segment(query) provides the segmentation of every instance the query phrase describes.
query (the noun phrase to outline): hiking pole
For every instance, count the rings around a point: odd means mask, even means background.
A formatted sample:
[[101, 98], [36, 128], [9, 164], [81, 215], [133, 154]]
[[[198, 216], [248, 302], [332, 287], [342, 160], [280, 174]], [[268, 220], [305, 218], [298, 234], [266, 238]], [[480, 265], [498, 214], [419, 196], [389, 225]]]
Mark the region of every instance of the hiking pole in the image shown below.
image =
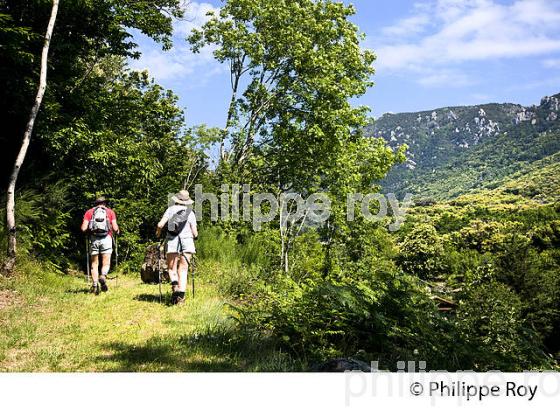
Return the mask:
[[161, 255], [164, 241], [162, 239], [158, 245], [158, 277], [159, 297], [159, 301], [161, 305], [163, 297], [162, 294], [162, 289], [161, 284], [162, 286], [161, 267]]
[[91, 275], [90, 266], [90, 243], [89, 238], [86, 234], [85, 238], [86, 244], [86, 262], [87, 268], [86, 279], [89, 286], [90, 280], [90, 273]]
[[115, 287], [118, 287], [118, 277], [119, 273], [118, 268], [118, 245], [116, 237], [116, 234], [111, 236], [114, 243], [115, 253], [115, 269], [116, 273], [115, 280]]
[[195, 263], [195, 256], [193, 253], [191, 260], [191, 264], [192, 282], [192, 294], [194, 300], [195, 294], [195, 272], [196, 268]]

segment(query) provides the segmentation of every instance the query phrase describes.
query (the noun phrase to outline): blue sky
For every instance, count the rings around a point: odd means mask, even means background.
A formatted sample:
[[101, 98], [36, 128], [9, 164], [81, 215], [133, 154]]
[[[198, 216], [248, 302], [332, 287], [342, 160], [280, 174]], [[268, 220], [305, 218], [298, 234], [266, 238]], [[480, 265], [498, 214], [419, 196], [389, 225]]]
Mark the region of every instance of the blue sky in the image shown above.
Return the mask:
[[[375, 118], [386, 112], [418, 111], [453, 105], [473, 105], [491, 102], [512, 102], [526, 105], [537, 104], [542, 96], [560, 93], [560, 0], [415, 0], [389, 1], [355, 0], [344, 2], [356, 5], [357, 13], [352, 19], [366, 35], [363, 47], [372, 49], [376, 54], [374, 86], [355, 103], [369, 106]], [[134, 69], [148, 69], [158, 83], [173, 90], [180, 98], [180, 104], [185, 110], [188, 125], [206, 124], [220, 127], [224, 125], [230, 90], [228, 69], [212, 59], [212, 50], [207, 49], [193, 56], [184, 40], [190, 30], [204, 23], [206, 12], [220, 7], [221, 1], [211, 0], [204, 2], [191, 2], [185, 20], [175, 22], [174, 48], [164, 53], [159, 45], [138, 33], [135, 37], [143, 57], [130, 63]]]

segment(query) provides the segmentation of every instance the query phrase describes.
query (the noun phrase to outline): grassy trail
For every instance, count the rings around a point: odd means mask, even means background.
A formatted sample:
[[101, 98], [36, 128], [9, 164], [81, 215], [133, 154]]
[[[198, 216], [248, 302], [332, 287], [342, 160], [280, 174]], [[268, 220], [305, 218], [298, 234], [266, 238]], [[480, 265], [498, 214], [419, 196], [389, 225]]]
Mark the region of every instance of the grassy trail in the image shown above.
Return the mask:
[[[109, 282], [110, 292], [97, 296], [87, 293], [87, 285], [83, 278], [67, 276], [42, 271], [38, 266], [30, 265], [25, 268], [26, 274], [22, 274], [13, 279], [1, 279], [0, 292], [3, 301], [0, 305], [0, 371], [241, 371], [271, 371], [296, 370], [290, 358], [261, 341], [240, 336], [228, 305], [211, 284], [197, 279], [197, 291], [195, 300], [190, 296], [185, 306], [170, 306], [159, 303], [158, 286], [142, 284], [139, 278], [120, 276], [116, 287], [114, 279]], [[169, 286], [163, 286], [165, 293]]]

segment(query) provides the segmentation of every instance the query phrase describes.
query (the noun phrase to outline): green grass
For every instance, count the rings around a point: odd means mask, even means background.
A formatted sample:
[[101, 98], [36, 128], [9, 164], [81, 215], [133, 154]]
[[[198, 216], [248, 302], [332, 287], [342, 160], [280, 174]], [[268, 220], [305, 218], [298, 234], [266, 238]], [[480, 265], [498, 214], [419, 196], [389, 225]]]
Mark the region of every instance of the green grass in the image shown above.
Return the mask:
[[[14, 279], [0, 279], [0, 292], [10, 296], [11, 302], [0, 307], [0, 371], [25, 372], [48, 371], [146, 371], [277, 371], [302, 370], [304, 365], [295, 361], [267, 340], [241, 333], [236, 323], [233, 309], [210, 282], [204, 280], [204, 273], [197, 279], [196, 299], [189, 298], [185, 306], [171, 306], [158, 303], [159, 294], [157, 285], [141, 284], [139, 277], [119, 277], [117, 287], [114, 279], [109, 282], [110, 292], [97, 296], [87, 293], [87, 285], [84, 278], [42, 271], [40, 264], [28, 262]], [[206, 269], [203, 264], [198, 271]]]

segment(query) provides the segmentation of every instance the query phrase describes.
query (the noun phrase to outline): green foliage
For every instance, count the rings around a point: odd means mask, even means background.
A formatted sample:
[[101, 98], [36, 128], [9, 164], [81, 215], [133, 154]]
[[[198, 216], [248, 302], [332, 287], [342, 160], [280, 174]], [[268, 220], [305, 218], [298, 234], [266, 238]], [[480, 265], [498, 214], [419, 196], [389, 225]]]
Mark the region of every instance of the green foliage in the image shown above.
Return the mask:
[[467, 353], [468, 357], [463, 358], [463, 366], [472, 365], [471, 370], [484, 371], [499, 369], [510, 371], [521, 371], [528, 368], [545, 367], [550, 366], [550, 358], [534, 347], [538, 344], [538, 338], [534, 331], [527, 326], [522, 314], [523, 304], [519, 297], [504, 284], [494, 282], [490, 282], [471, 289], [461, 303], [457, 312], [457, 327], [462, 343], [469, 347]]
[[[553, 355], [560, 350], [557, 340], [560, 329], [558, 305], [560, 272], [559, 254], [551, 244], [556, 242], [555, 228], [558, 209], [548, 205], [532, 206], [500, 196], [494, 197], [471, 195], [446, 203], [414, 208], [402, 232], [395, 236], [389, 235], [375, 223], [357, 220], [347, 225], [348, 231], [338, 230], [329, 242], [322, 242], [313, 229], [298, 237], [291, 275], [268, 275], [266, 280], [253, 280], [253, 291], [243, 298], [239, 308], [241, 326], [263, 334], [271, 334], [293, 353], [312, 361], [338, 356], [356, 356], [380, 361], [391, 369], [397, 360], [427, 360], [429, 368], [489, 370], [551, 369], [555, 367]], [[458, 305], [451, 313], [439, 313], [431, 297], [439, 294]]]
[[373, 275], [368, 271], [348, 272], [348, 277], [340, 281], [318, 277], [308, 277], [298, 282], [286, 277], [278, 277], [274, 283], [263, 285], [258, 298], [250, 300], [248, 304], [240, 307], [242, 325], [264, 332], [272, 332], [288, 348], [299, 356], [308, 357], [314, 361], [342, 355], [355, 354], [360, 350], [370, 359], [383, 359], [383, 365], [395, 366], [391, 359], [413, 358], [415, 350], [436, 363], [440, 361], [442, 348], [434, 337], [432, 326], [437, 327], [440, 321], [433, 305], [425, 294], [421, 292], [411, 277], [383, 272]]
[[[21, 241], [21, 253], [28, 256], [42, 256], [44, 260], [52, 262], [54, 267], [60, 268], [66, 265], [66, 260], [60, 256], [71, 244], [71, 232], [68, 228], [71, 222], [71, 211], [68, 201], [68, 181], [60, 180], [52, 184], [46, 184], [36, 189], [25, 189], [18, 192], [15, 198], [19, 205], [16, 221]], [[5, 199], [3, 199], [0, 227], [0, 232], [5, 236]]]
[[[134, 0], [80, 0], [60, 2], [53, 38], [50, 45], [48, 85], [35, 130], [36, 135], [50, 134], [71, 122], [90, 108], [88, 98], [82, 92], [89, 86], [93, 88], [95, 82], [90, 82], [91, 75], [103, 59], [112, 56], [125, 57], [139, 57], [136, 45], [132, 40], [132, 30], [138, 30], [169, 47], [172, 27], [172, 16], [182, 15], [181, 1], [177, 0], [155, 0], [148, 3]], [[36, 90], [40, 65], [40, 56], [44, 34], [50, 14], [51, 2], [36, 0], [22, 2], [18, 0], [3, 0], [0, 4], [0, 59], [3, 63], [0, 68], [0, 121], [5, 124], [0, 140], [8, 159], [0, 165], [1, 183], [4, 187], [7, 183], [6, 175], [10, 170], [21, 142], [23, 131]], [[35, 140], [32, 145], [27, 163], [34, 162], [44, 171], [50, 164], [44, 164], [41, 160], [41, 148], [34, 149]]]
[[[182, 16], [181, 2], [176, 0], [158, 0], [150, 3], [134, 1], [88, 1], [61, 2], [51, 46], [47, 92], [38, 118], [32, 143], [18, 182], [22, 187], [16, 207], [21, 248], [33, 249], [33, 253], [51, 259], [58, 264], [65, 264], [64, 257], [77, 257], [82, 251], [77, 231], [82, 215], [97, 194], [105, 194], [110, 197], [119, 217], [123, 233], [121, 255], [130, 261], [138, 262], [142, 256], [142, 243], [153, 237], [153, 227], [163, 211], [169, 192], [175, 192], [185, 183], [192, 184], [203, 173], [205, 157], [192, 141], [190, 133], [184, 129], [184, 120], [175, 95], [149, 80], [147, 73], [133, 73], [126, 68], [125, 59], [139, 55], [131, 38], [131, 29], [138, 30], [169, 48], [173, 17]], [[50, 9], [49, 2], [37, 1], [24, 2], [4, 1], [0, 3], [1, 38], [0, 56], [3, 62], [0, 72], [0, 119], [6, 126], [0, 138], [7, 160], [2, 163], [2, 185], [7, 186], [7, 178], [20, 143], [38, 77], [38, 58]], [[55, 200], [34, 200], [36, 195]]]
[[[361, 131], [366, 122], [366, 107], [352, 107], [350, 100], [363, 94], [371, 84], [373, 53], [359, 47], [362, 36], [349, 18], [355, 12], [354, 7], [329, 0], [314, 1], [306, 0], [272, 2], [264, 1], [229, 0], [202, 28], [193, 31], [188, 39], [195, 53], [205, 46], [215, 46], [214, 56], [218, 61], [229, 64], [232, 83], [232, 95], [221, 143], [231, 146], [231, 151], [224, 154], [217, 171], [222, 183], [235, 182], [250, 183], [254, 190], [273, 193], [298, 192], [307, 195], [319, 192], [329, 195], [334, 205], [330, 229], [320, 233], [321, 240], [334, 235], [332, 229], [347, 230], [340, 198], [351, 192], [359, 191], [369, 193], [378, 190], [372, 183], [384, 177], [393, 164], [404, 159], [404, 149], [392, 150], [380, 139], [366, 139]], [[287, 271], [290, 259], [299, 261], [291, 253], [300, 245], [294, 242], [297, 233], [302, 231], [294, 225], [275, 220], [267, 228], [279, 228], [281, 241], [284, 245], [278, 258]]]
[[469, 225], [453, 234], [453, 238], [459, 247], [475, 249], [481, 253], [488, 252], [497, 253], [503, 250], [506, 244], [514, 240], [520, 241], [529, 242], [529, 238], [525, 236], [522, 240], [518, 233], [522, 225], [520, 222], [506, 221], [505, 222], [491, 221], [472, 220]]
[[272, 264], [272, 259], [277, 256], [278, 241], [274, 231], [262, 231], [249, 236], [237, 235], [229, 234], [219, 227], [211, 227], [201, 228], [200, 239], [197, 243], [198, 253], [201, 258], [206, 259], [225, 264], [231, 261], [238, 261], [247, 265], [252, 265], [267, 266]]
[[257, 284], [267, 279], [266, 270], [274, 266], [273, 260], [277, 253], [277, 245], [269, 232], [260, 232], [248, 238], [241, 237], [237, 238], [226, 233], [218, 227], [210, 227], [201, 230], [200, 239], [197, 243], [197, 258], [212, 266], [207, 274], [207, 278], [218, 286], [221, 292], [228, 297], [236, 299], [252, 293]]
[[88, 103], [81, 115], [54, 132], [41, 135], [38, 141], [41, 145], [44, 160], [58, 165], [34, 190], [42, 191], [41, 184], [58, 196], [48, 201], [40, 201], [40, 210], [27, 198], [18, 199], [18, 214], [26, 215], [25, 207], [36, 209], [40, 216], [20, 219], [20, 238], [38, 253], [49, 257], [57, 254], [76, 255], [82, 252], [82, 247], [77, 248], [74, 244], [83, 242], [76, 237], [83, 212], [91, 206], [95, 197], [103, 193], [110, 198], [110, 206], [115, 209], [123, 235], [119, 238], [121, 261], [137, 266], [143, 258], [143, 244], [154, 237], [154, 227], [166, 207], [168, 194], [179, 190], [184, 183], [194, 184], [202, 175], [206, 166], [203, 153], [196, 147], [189, 133], [183, 129], [182, 111], [177, 107], [177, 97], [152, 82], [145, 72], [128, 72], [120, 59], [111, 58], [104, 61], [86, 82], [82, 96]]
[[422, 278], [433, 278], [439, 276], [444, 270], [444, 245], [442, 239], [432, 225], [418, 225], [405, 237], [400, 245], [399, 264], [406, 273], [415, 274]]

